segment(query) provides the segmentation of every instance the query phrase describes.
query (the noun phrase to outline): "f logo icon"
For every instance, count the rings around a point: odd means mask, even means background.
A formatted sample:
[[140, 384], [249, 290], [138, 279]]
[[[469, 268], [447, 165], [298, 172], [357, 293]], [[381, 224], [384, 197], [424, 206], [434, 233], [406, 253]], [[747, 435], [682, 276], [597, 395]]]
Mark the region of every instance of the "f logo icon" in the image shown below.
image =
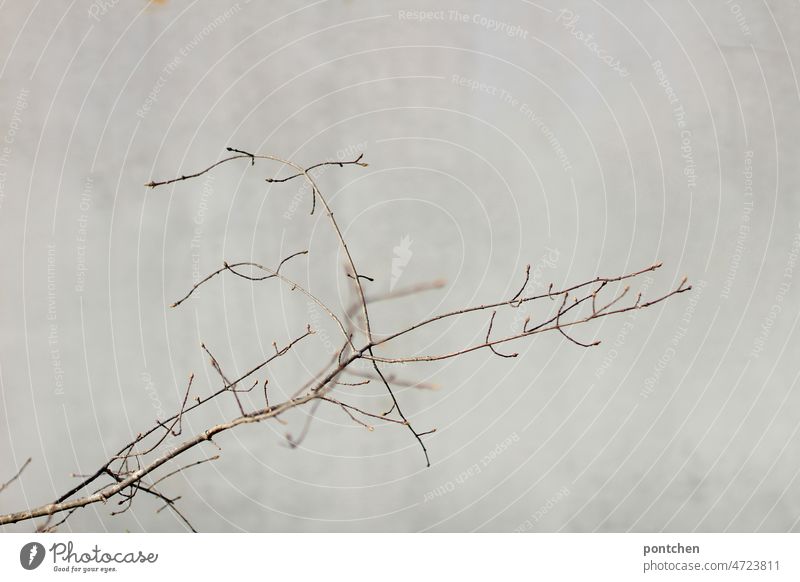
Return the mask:
[[33, 570], [40, 566], [44, 559], [45, 555], [45, 549], [43, 545], [37, 542], [30, 542], [23, 546], [20, 552], [20, 562], [23, 568], [27, 570]]

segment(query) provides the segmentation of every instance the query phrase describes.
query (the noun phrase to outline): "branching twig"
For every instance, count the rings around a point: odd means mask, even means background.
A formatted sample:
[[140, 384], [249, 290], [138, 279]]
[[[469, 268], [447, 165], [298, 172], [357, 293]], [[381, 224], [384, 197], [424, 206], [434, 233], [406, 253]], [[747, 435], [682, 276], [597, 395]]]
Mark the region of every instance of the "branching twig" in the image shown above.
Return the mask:
[[[271, 404], [267, 391], [268, 380], [264, 378], [264, 407], [248, 411], [237, 394], [253, 390], [260, 381], [253, 376], [314, 332], [311, 327], [281, 348], [274, 344], [275, 353], [231, 382], [206, 346], [202, 346], [223, 383], [221, 388], [204, 397], [196, 396], [190, 404], [193, 375], [175, 414], [136, 436], [100, 467], [52, 503], [0, 516], [0, 525], [47, 517], [41, 531], [53, 531], [79, 508], [114, 499], [121, 508], [116, 513], [128, 511], [139, 491], [165, 502], [159, 511], [168, 507], [194, 532], [193, 526], [174, 504], [179, 497], [170, 497], [155, 488], [167, 479], [192, 467], [217, 459], [219, 454], [183, 465], [162, 475], [161, 471], [189, 451], [206, 443], [216, 444], [213, 437], [242, 426], [274, 419], [286, 423], [282, 416], [292, 409], [309, 406], [308, 414], [297, 439], [286, 433], [288, 444], [296, 448], [306, 438], [317, 409], [322, 402], [334, 403], [359, 425], [373, 429], [361, 416], [408, 427], [430, 467], [430, 458], [422, 437], [432, 434], [436, 429], [417, 432], [404, 411], [391, 385], [433, 388], [434, 386], [403, 381], [385, 374], [381, 366], [387, 364], [437, 361], [457, 357], [485, 348], [504, 358], [518, 357], [518, 353], [506, 354], [498, 351], [497, 346], [550, 331], [557, 331], [579, 347], [590, 347], [599, 343], [584, 344], [566, 333], [568, 329], [600, 318], [648, 307], [691, 289], [684, 278], [677, 288], [653, 300], [642, 302], [640, 294], [632, 305], [617, 307], [629, 288], [599, 307], [599, 294], [610, 283], [625, 281], [658, 269], [660, 263], [632, 273], [611, 277], [600, 277], [556, 291], [551, 283], [546, 294], [525, 295], [530, 279], [530, 265], [526, 266], [524, 283], [511, 299], [445, 312], [378, 338], [373, 335], [369, 305], [444, 286], [440, 280], [382, 294], [366, 295], [361, 281], [374, 279], [359, 272], [341, 229], [327, 200], [322, 194], [310, 172], [323, 166], [366, 166], [362, 156], [347, 162], [324, 162], [306, 167], [269, 155], [261, 155], [234, 148], [227, 148], [231, 155], [198, 172], [163, 181], [152, 181], [146, 185], [153, 188], [198, 177], [229, 161], [247, 159], [253, 167], [257, 160], [269, 160], [291, 168], [296, 172], [286, 178], [267, 178], [268, 182], [279, 183], [303, 177], [312, 189], [312, 215], [318, 198], [345, 257], [347, 274], [353, 282], [358, 300], [341, 317], [305, 287], [283, 275], [280, 270], [290, 259], [308, 253], [303, 251], [287, 256], [273, 270], [253, 262], [225, 263], [192, 287], [173, 307], [179, 306], [201, 286], [224, 271], [253, 282], [277, 278], [293, 290], [299, 290], [320, 307], [336, 324], [344, 337], [342, 346], [321, 369], [298, 388], [292, 396], [282, 402]], [[484, 342], [444, 354], [386, 357], [376, 354], [376, 350], [388, 343], [422, 328], [453, 318], [491, 310], [488, 330]], [[240, 412], [236, 418], [224, 420], [163, 450], [161, 446], [167, 438], [182, 436], [184, 417], [205, 404], [232, 393]], [[499, 338], [492, 338], [494, 320], [500, 310], [546, 298], [553, 300], [557, 309], [534, 324], [526, 317], [522, 330]], [[389, 411], [380, 415], [355, 406], [331, 395], [336, 386], [363, 386], [371, 381], [379, 381], [392, 402]], [[343, 319], [350, 323], [356, 312], [364, 322], [361, 335], [343, 324]], [[30, 458], [9, 482], [0, 487], [0, 492], [17, 478], [29, 463]], [[246, 267], [261, 271], [266, 275], [250, 275], [240, 270]], [[369, 374], [355, 368], [356, 362], [370, 365]], [[51, 527], [52, 516], [63, 512], [66, 516]], [[245, 380], [253, 383], [249, 389], [236, 389]], [[364, 379], [356, 382], [339, 379], [345, 375]]]
[[[315, 164], [306, 168], [304, 172], [299, 172], [284, 178], [276, 179], [278, 178], [267, 178], [266, 181], [273, 183], [282, 183], [303, 176], [308, 172], [323, 166], [331, 166], [333, 165], [343, 167], [346, 165], [357, 165], [363, 167], [368, 167], [368, 163], [361, 162], [364, 154], [362, 152], [355, 160], [339, 162], [335, 161], [329, 161]], [[227, 148], [231, 151], [238, 151], [231, 148]]]

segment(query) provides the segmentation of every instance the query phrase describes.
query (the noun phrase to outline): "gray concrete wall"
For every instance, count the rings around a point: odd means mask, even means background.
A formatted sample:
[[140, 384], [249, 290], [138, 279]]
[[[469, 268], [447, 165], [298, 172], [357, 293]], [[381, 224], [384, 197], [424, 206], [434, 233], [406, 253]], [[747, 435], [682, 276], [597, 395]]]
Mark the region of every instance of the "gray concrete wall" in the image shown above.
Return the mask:
[[[433, 463], [429, 470], [408, 431], [387, 425], [368, 433], [336, 409], [322, 410], [300, 450], [285, 447], [284, 432], [299, 433], [306, 413], [223, 435], [221, 460], [176, 478], [167, 489], [203, 531], [628, 531], [786, 531], [798, 528], [800, 459], [798, 374], [799, 116], [800, 9], [796, 3], [710, 0], [695, 2], [460, 2], [459, 7], [411, 1], [114, 2], [4, 2], [0, 8], [0, 245], [0, 481], [10, 477], [28, 456], [34, 460], [21, 479], [0, 496], [0, 512], [50, 501], [134, 435], [177, 407], [190, 371], [198, 394], [218, 385], [198, 346], [205, 341], [233, 376], [313, 322], [321, 333], [268, 374], [276, 396], [293, 391], [329, 352], [337, 330], [299, 295], [277, 285], [219, 278], [175, 311], [166, 307], [225, 259], [272, 263], [306, 247], [311, 254], [286, 269], [338, 309], [351, 299], [341, 256], [323, 212], [309, 217], [310, 198], [298, 182], [269, 186], [276, 165], [231, 164], [192, 182], [149, 191], [143, 183], [205, 167], [233, 146], [310, 163], [363, 151], [370, 167], [327, 170], [318, 178], [375, 293], [397, 286], [445, 277], [447, 289], [375, 307], [374, 326], [381, 333], [444, 310], [512, 296], [531, 262], [537, 290], [665, 262], [661, 271], [633, 286], [655, 297], [688, 275], [695, 290], [647, 311], [603, 320], [574, 333], [583, 340], [603, 339], [603, 345], [586, 351], [553, 334], [516, 345], [518, 359], [500, 359], [484, 351], [438, 364], [403, 366], [398, 375], [440, 385], [439, 391], [399, 390], [399, 398], [419, 429], [439, 428], [427, 441]], [[130, 513], [113, 519], [101, 505], [76, 512], [65, 531], [181, 531], [180, 521], [140, 498]], [[482, 339], [488, 320], [482, 315], [423, 331], [383, 353], [438, 353]], [[236, 413], [231, 402], [185, 419], [186, 435]], [[388, 405], [379, 388], [366, 387], [356, 401], [377, 411]], [[498, 332], [515, 326], [513, 314], [497, 319]], [[217, 452], [209, 445], [190, 460]]]

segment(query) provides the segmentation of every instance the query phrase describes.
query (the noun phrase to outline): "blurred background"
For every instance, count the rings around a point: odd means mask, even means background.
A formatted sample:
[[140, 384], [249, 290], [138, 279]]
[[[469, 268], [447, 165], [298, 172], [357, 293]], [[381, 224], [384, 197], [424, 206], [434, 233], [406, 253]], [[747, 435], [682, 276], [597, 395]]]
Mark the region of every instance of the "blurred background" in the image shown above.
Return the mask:
[[[176, 310], [168, 307], [225, 260], [275, 265], [286, 255], [308, 249], [309, 255], [286, 264], [285, 271], [341, 313], [354, 296], [332, 228], [300, 180], [270, 185], [264, 178], [289, 175], [278, 163], [234, 161], [198, 178], [151, 190], [144, 183], [197, 171], [226, 155], [226, 146], [288, 158], [303, 165], [364, 155], [369, 167], [325, 168], [317, 174], [372, 295], [443, 277], [446, 287], [374, 306], [375, 333], [387, 333], [444, 310], [511, 298], [531, 265], [530, 291], [634, 271], [663, 260], [662, 269], [634, 281], [632, 290], [655, 298], [688, 276], [695, 289], [647, 310], [607, 318], [573, 331], [583, 341], [604, 340], [586, 350], [553, 333], [506, 347], [521, 356], [505, 360], [483, 349], [459, 359], [394, 368], [396, 377], [437, 388], [400, 387], [397, 396], [418, 430], [439, 429], [426, 440], [432, 468], [407, 429], [378, 423], [368, 432], [335, 407], [320, 408], [301, 447], [287, 447], [286, 433], [299, 435], [309, 410], [228, 433], [186, 456], [187, 462], [220, 453], [222, 458], [165, 481], [164, 493], [182, 496], [180, 507], [200, 531], [790, 531], [800, 522], [800, 411], [798, 337], [800, 257], [799, 103], [800, 5], [791, 2], [736, 0], [661, 2], [457, 2], [322, 0], [314, 2], [78, 1], [0, 3], [0, 426], [0, 482], [10, 478], [30, 456], [33, 463], [0, 497], [0, 513], [50, 502], [137, 434], [178, 409], [190, 372], [196, 374], [192, 397], [220, 387], [199, 343], [205, 342], [230, 377], [242, 373], [312, 324], [319, 333], [266, 372], [273, 399], [293, 392], [338, 349], [337, 329], [312, 302], [276, 283], [216, 277]], [[111, 506], [95, 505], [75, 513], [61, 531], [185, 531], [184, 524], [141, 495], [127, 514], [110, 518]], [[438, 354], [483, 340], [488, 313], [421, 330], [382, 350], [386, 356]], [[184, 437], [238, 414], [232, 400], [186, 417]], [[387, 395], [372, 385], [339, 389], [377, 413], [389, 407]], [[511, 332], [541, 308], [533, 303], [527, 312], [498, 314], [494, 333]], [[35, 525], [23, 522], [5, 531], [31, 531]]]

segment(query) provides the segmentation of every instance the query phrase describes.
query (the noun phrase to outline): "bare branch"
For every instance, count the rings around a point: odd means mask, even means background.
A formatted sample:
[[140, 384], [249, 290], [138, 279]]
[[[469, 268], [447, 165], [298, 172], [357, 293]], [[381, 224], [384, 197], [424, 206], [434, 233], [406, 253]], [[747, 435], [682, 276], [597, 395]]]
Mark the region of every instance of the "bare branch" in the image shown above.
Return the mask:
[[[540, 326], [501, 339], [485, 342], [453, 352], [441, 355], [421, 356], [398, 358], [377, 357], [371, 354], [362, 357], [378, 362], [394, 364], [401, 363], [438, 361], [464, 355], [491, 346], [496, 346], [540, 333], [559, 330], [611, 315], [619, 314], [638, 309], [649, 307], [659, 303], [675, 295], [686, 292], [691, 290], [691, 286], [683, 287], [684, 281], [679, 287], [656, 299], [642, 304], [638, 302], [630, 306], [609, 311], [601, 311], [579, 319], [565, 323], [558, 322], [554, 323], [559, 317], [583, 302], [592, 299], [590, 294], [562, 310], [555, 316]], [[402, 335], [412, 328], [396, 333], [395, 337]], [[389, 340], [382, 340], [376, 343], [383, 343]]]
[[[218, 459], [218, 454], [182, 465], [164, 474], [161, 469], [172, 466], [189, 451], [209, 442], [218, 447], [213, 437], [241, 426], [274, 419], [285, 424], [283, 417], [287, 411], [309, 406], [308, 413], [297, 440], [287, 433], [285, 438], [291, 447], [298, 447], [307, 436], [316, 412], [322, 402], [333, 404], [345, 412], [352, 421], [370, 430], [374, 428], [363, 419], [378, 419], [390, 424], [407, 426], [423, 452], [427, 467], [432, 463], [422, 437], [432, 434], [436, 429], [418, 432], [404, 412], [392, 385], [434, 389], [431, 384], [408, 382], [385, 374], [381, 366], [387, 364], [436, 361], [460, 356], [485, 348], [503, 358], [518, 357], [518, 352], [508, 354], [498, 351], [497, 346], [555, 330], [578, 346], [589, 347], [599, 344], [580, 342], [567, 333], [568, 329], [605, 317], [651, 306], [691, 289], [685, 277], [676, 288], [662, 296], [643, 303], [640, 293], [633, 304], [619, 307], [629, 287], [603, 305], [598, 296], [611, 283], [622, 282], [659, 269], [660, 263], [632, 273], [611, 277], [599, 277], [554, 292], [552, 283], [545, 294], [525, 295], [530, 279], [530, 265], [526, 265], [524, 282], [512, 299], [454, 310], [434, 316], [377, 339], [373, 334], [369, 308], [371, 304], [442, 287], [444, 282], [439, 280], [367, 297], [361, 282], [374, 279], [359, 272], [341, 229], [326, 198], [321, 192], [310, 172], [324, 166], [367, 166], [362, 155], [349, 162], [324, 162], [306, 167], [269, 155], [254, 154], [240, 149], [226, 148], [233, 154], [198, 172], [159, 182], [152, 181], [146, 185], [152, 188], [198, 177], [229, 161], [246, 158], [253, 167], [257, 160], [268, 160], [291, 168], [296, 172], [286, 178], [268, 178], [267, 182], [280, 183], [303, 177], [312, 190], [312, 215], [318, 198], [346, 259], [345, 269], [358, 297], [341, 317], [307, 289], [282, 274], [281, 269], [290, 260], [308, 252], [301, 251], [284, 258], [274, 270], [253, 262], [226, 263], [194, 285], [184, 297], [174, 303], [175, 308], [189, 298], [198, 288], [225, 270], [252, 282], [277, 278], [293, 290], [299, 290], [321, 308], [336, 323], [344, 338], [341, 348], [331, 355], [329, 362], [300, 386], [287, 400], [274, 404], [270, 403], [267, 378], [263, 379], [264, 408], [246, 411], [237, 393], [253, 391], [260, 381], [253, 376], [314, 332], [311, 327], [281, 348], [273, 342], [275, 354], [266, 358], [240, 377], [231, 381], [206, 345], [201, 344], [224, 386], [204, 397], [195, 396], [191, 404], [189, 400], [194, 374], [190, 378], [177, 412], [136, 436], [94, 472], [82, 477], [82, 481], [52, 503], [0, 516], [0, 525], [47, 517], [40, 531], [51, 531], [66, 521], [78, 508], [115, 499], [119, 508], [112, 515], [127, 512], [140, 491], [164, 502], [158, 513], [167, 507], [194, 532], [194, 527], [175, 505], [180, 497], [170, 497], [155, 488], [168, 479], [193, 467]], [[375, 350], [393, 340], [447, 319], [484, 311], [492, 311], [485, 339], [482, 343], [439, 355], [418, 355], [390, 358], [376, 355]], [[238, 405], [239, 417], [222, 420], [177, 444], [160, 448], [167, 438], [182, 436], [185, 415], [228, 392], [232, 393]], [[519, 308], [523, 303], [545, 299], [553, 300], [545, 316], [533, 325], [527, 316], [520, 332], [492, 339], [495, 317], [502, 308]], [[377, 414], [345, 402], [331, 395], [337, 386], [363, 386], [374, 380], [381, 383], [391, 400], [392, 407], [384, 414]], [[350, 326], [356, 313], [363, 321], [362, 335], [343, 325], [343, 317]], [[16, 475], [0, 488], [0, 492], [17, 479], [28, 464], [29, 458]], [[372, 369], [368, 373], [354, 368], [356, 362], [367, 362]], [[253, 275], [243, 272], [247, 267], [266, 274]], [[65, 513], [61, 520], [50, 526], [54, 515]], [[249, 388], [237, 388], [244, 381], [252, 382]], [[349, 375], [364, 381], [347, 381]]]
[[154, 482], [151, 486], [154, 486], [163, 481], [176, 474], [184, 472], [186, 469], [209, 462], [215, 461], [219, 459], [221, 455], [214, 455], [214, 456], [196, 461], [183, 466], [161, 477]]
[[337, 380], [336, 385], [353, 387], [366, 385], [370, 383], [369, 379], [361, 381], [357, 382], [350, 382], [338, 381]]
[[479, 311], [489, 310], [513, 304], [520, 304], [546, 298], [551, 298], [560, 296], [568, 292], [572, 292], [590, 285], [603, 282], [610, 283], [631, 279], [648, 272], [654, 271], [661, 267], [662, 263], [657, 263], [644, 269], [631, 273], [615, 277], [598, 277], [592, 280], [577, 284], [559, 291], [552, 291], [552, 283], [547, 293], [520, 298], [516, 300], [510, 300], [487, 304], [450, 311], [427, 319], [381, 339], [373, 343], [373, 347], [375, 347], [409, 333], [432, 323], [453, 317]]
[[16, 474], [10, 479], [6, 482], [0, 485], [0, 494], [10, 485], [20, 477], [23, 472], [31, 462], [33, 458], [28, 458], [23, 464]]

